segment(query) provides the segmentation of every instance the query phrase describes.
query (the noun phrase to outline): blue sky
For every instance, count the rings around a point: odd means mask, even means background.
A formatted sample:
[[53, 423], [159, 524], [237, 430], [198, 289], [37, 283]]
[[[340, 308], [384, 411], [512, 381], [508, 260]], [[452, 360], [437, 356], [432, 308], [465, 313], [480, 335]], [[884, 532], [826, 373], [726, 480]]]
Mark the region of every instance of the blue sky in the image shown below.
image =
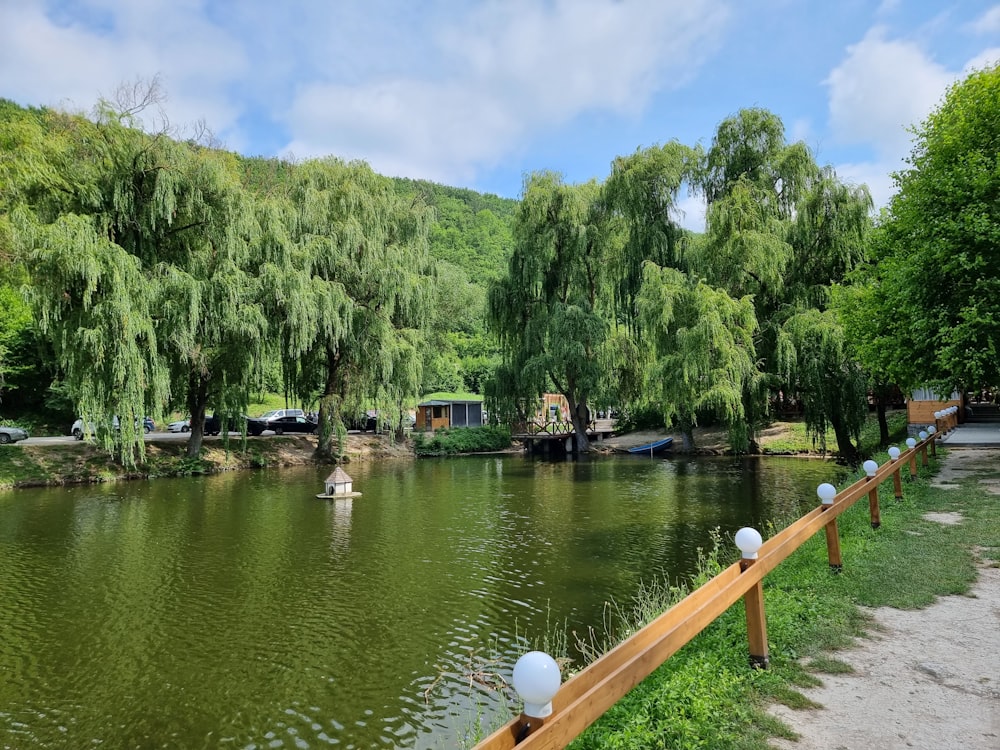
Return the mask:
[[[947, 87], [973, 68], [1000, 60], [1000, 2], [893, 0], [369, 0], [0, 0], [0, 96], [25, 104], [89, 111], [100, 97], [112, 98], [120, 84], [158, 77], [166, 97], [159, 112], [146, 111], [150, 128], [167, 121], [182, 136], [200, 119], [225, 147], [246, 154], [303, 158], [328, 155], [364, 159], [378, 171], [518, 197], [524, 175], [540, 168], [561, 172], [571, 182], [606, 178], [614, 157], [670, 140], [709, 145], [718, 122], [743, 107], [765, 107], [782, 117], [790, 140], [804, 139], [822, 164], [832, 164], [844, 180], [868, 184], [879, 206], [892, 194], [891, 171], [900, 168], [912, 145], [906, 128], [921, 121], [940, 101]], [[681, 203], [684, 224], [697, 229], [703, 220], [699, 198], [685, 195]]]

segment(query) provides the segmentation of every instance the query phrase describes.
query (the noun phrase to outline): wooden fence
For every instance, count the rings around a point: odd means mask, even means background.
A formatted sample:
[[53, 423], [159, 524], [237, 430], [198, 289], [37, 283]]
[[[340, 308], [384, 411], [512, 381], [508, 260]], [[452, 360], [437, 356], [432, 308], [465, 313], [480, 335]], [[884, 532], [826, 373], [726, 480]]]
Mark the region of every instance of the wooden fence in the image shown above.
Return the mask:
[[836, 517], [867, 495], [872, 528], [880, 527], [878, 487], [892, 478], [896, 498], [902, 497], [901, 471], [905, 465], [915, 477], [918, 458], [926, 467], [929, 455], [936, 455], [936, 440], [957, 425], [956, 410], [949, 408], [935, 416], [935, 425], [917, 439], [907, 440], [908, 449], [879, 467], [874, 461], [866, 462], [867, 475], [761, 544], [755, 555], [745, 550], [743, 560], [730, 566], [612, 650], [560, 685], [551, 702], [551, 713], [543, 718], [522, 714], [478, 744], [476, 750], [504, 750], [516, 746], [523, 750], [563, 748], [600, 716], [742, 597], [746, 607], [750, 664], [765, 669], [769, 663], [762, 579], [822, 528], [825, 532], [831, 569], [840, 570], [842, 563]]

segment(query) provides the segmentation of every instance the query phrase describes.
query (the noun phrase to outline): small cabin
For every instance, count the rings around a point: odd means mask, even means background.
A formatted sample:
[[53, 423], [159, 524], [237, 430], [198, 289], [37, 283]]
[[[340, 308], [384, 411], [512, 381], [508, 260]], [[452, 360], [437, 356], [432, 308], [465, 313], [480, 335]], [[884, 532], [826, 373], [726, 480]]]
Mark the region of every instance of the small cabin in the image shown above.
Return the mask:
[[433, 431], [439, 429], [453, 427], [480, 427], [483, 423], [483, 400], [481, 396], [470, 395], [459, 397], [453, 397], [429, 398], [417, 405], [415, 419], [414, 430], [421, 431]]

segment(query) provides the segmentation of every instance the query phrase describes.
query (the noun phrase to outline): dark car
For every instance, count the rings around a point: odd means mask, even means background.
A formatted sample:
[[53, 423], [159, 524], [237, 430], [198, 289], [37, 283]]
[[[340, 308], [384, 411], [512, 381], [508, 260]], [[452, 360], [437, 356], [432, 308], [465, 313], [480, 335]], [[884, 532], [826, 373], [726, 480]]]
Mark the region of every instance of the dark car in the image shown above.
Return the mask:
[[243, 422], [250, 419], [244, 415], [238, 415], [214, 413], [205, 417], [203, 434], [216, 436], [225, 433], [241, 432], [241, 426]]
[[317, 431], [318, 423], [304, 416], [289, 415], [267, 418], [247, 419], [247, 430], [249, 434], [259, 436], [266, 430], [270, 430], [279, 435], [286, 433], [302, 433], [311, 434]]

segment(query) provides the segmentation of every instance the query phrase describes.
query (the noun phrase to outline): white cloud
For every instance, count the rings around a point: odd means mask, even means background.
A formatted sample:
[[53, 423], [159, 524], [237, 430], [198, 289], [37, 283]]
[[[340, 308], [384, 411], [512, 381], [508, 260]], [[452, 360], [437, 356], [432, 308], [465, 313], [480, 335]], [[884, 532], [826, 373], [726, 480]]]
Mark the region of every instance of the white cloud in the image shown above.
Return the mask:
[[544, 5], [526, 0], [482, 3], [465, 15], [454, 14], [425, 36], [429, 46], [420, 56], [437, 61], [436, 69], [417, 77], [396, 72], [352, 84], [330, 79], [308, 81], [298, 88], [286, 122], [292, 134], [288, 149], [298, 157], [333, 153], [369, 161], [377, 171], [449, 181], [463, 179], [514, 154], [524, 139], [567, 122], [586, 112], [600, 111], [626, 115], [639, 113], [657, 89], [678, 86], [693, 75], [701, 61], [716, 48], [727, 14], [723, 7], [708, 0], [662, 2], [658, 0], [624, 3], [611, 0], [560, 0]]
[[707, 211], [707, 205], [703, 195], [697, 194], [691, 194], [677, 201], [677, 216], [675, 217], [683, 228], [700, 233], [705, 231], [705, 219]]
[[992, 66], [1000, 64], [1000, 47], [992, 47], [981, 52], [974, 57], [964, 66], [962, 74], [964, 77], [976, 70], [980, 70]]
[[976, 20], [969, 24], [969, 28], [973, 33], [982, 34], [992, 34], [1000, 32], [1000, 4], [988, 10]]
[[222, 131], [234, 124], [239, 112], [226, 87], [246, 71], [246, 58], [240, 45], [226, 31], [201, 16], [201, 3], [194, 0], [147, 0], [125, 3], [100, 0], [79, 3], [74, 15], [51, 16], [45, 12], [48, 4], [35, 0], [27, 0], [16, 9], [0, 6], [0, 70], [17, 71], [16, 76], [4, 81], [1, 95], [26, 103], [61, 107], [77, 111], [89, 111], [100, 97], [112, 98], [120, 84], [142, 79], [148, 81], [159, 75], [168, 99], [163, 105], [173, 125], [185, 125], [203, 118]]
[[828, 76], [830, 121], [836, 139], [845, 143], [865, 143], [870, 145], [881, 160], [898, 158], [908, 152], [910, 140], [908, 128], [921, 122], [939, 101], [947, 87], [957, 76], [931, 60], [917, 45], [909, 42], [886, 39], [884, 29], [877, 27], [868, 32], [861, 42], [848, 47], [846, 59]]
[[872, 198], [876, 214], [879, 209], [888, 205], [889, 201], [896, 191], [896, 186], [891, 173], [905, 169], [906, 165], [901, 158], [896, 162], [869, 162], [840, 164], [835, 167], [838, 178], [844, 183], [852, 185], [867, 185]]

